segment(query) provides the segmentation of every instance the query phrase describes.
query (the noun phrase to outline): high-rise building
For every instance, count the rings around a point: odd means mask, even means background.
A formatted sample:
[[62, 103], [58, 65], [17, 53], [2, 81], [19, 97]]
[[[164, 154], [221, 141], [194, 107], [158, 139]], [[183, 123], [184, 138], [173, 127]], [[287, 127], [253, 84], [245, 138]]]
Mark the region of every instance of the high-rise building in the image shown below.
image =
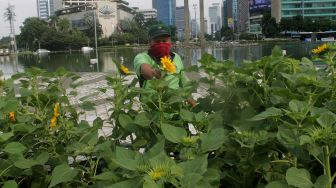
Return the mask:
[[177, 38], [179, 39], [183, 39], [184, 35], [185, 24], [184, 21], [184, 6], [179, 6], [181, 7], [176, 7], [175, 16], [175, 23], [177, 30]]
[[197, 20], [193, 19], [191, 19], [191, 33], [193, 37], [196, 37], [199, 33], [199, 27], [197, 23]]
[[37, 9], [38, 17], [44, 20], [47, 20], [50, 14], [49, 1], [50, 0], [37, 0]]
[[244, 0], [238, 0], [237, 9], [237, 31], [240, 32], [245, 32], [247, 29], [248, 22], [249, 10], [249, 6], [248, 1]]
[[222, 15], [222, 22], [224, 23], [222, 23], [224, 27], [228, 27], [228, 12], [227, 10], [228, 2], [227, 0], [223, 0], [222, 7], [222, 13], [221, 11]]
[[234, 29], [234, 25], [233, 12], [233, 0], [226, 0], [226, 7], [227, 23], [229, 28]]
[[325, 18], [336, 20], [336, 0], [295, 0], [297, 1], [291, 0], [281, 0], [281, 17], [284, 18], [292, 17], [297, 15], [301, 15], [305, 18], [310, 18], [314, 19]]
[[47, 20], [50, 16], [54, 15], [55, 11], [62, 8], [62, 0], [37, 0], [37, 9], [38, 17], [44, 20]]
[[213, 3], [212, 6], [209, 7], [210, 30], [210, 34], [214, 34], [215, 32], [220, 30], [222, 26], [221, 17], [221, 13], [220, 4], [218, 3]]
[[267, 12], [271, 13], [271, 0], [249, 0], [249, 32], [252, 33], [257, 34], [262, 34], [261, 21], [264, 13]]
[[234, 28], [234, 32], [237, 32], [238, 28], [237, 24], [238, 26], [238, 0], [232, 0], [232, 10], [233, 16]]
[[175, 16], [176, 4], [176, 0], [152, 0], [153, 9], [154, 7], [157, 11], [157, 19], [167, 25], [175, 25]]

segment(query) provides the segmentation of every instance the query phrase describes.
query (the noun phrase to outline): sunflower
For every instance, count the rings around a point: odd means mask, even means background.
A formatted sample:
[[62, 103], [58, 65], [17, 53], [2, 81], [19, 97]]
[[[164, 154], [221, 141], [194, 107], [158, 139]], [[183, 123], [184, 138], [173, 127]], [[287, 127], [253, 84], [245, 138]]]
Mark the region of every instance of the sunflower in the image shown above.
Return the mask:
[[10, 122], [15, 123], [16, 121], [15, 117], [15, 113], [13, 112], [9, 112], [9, 116]]
[[129, 69], [123, 65], [121, 65], [120, 68], [121, 72], [126, 75], [130, 74], [129, 73]]
[[324, 52], [328, 49], [328, 45], [326, 43], [322, 45], [317, 47], [318, 48], [313, 49], [312, 52], [313, 53], [317, 55], [318, 55]]
[[59, 112], [59, 103], [56, 103], [54, 106], [54, 116], [57, 117], [60, 115]]
[[57, 118], [58, 118], [60, 114], [59, 113], [59, 103], [55, 103], [53, 110], [53, 112], [54, 112], [52, 117], [50, 121], [50, 127], [51, 129], [55, 127], [57, 122]]
[[163, 70], [167, 70], [169, 72], [173, 74], [174, 73], [176, 73], [176, 66], [175, 66], [173, 61], [168, 57], [166, 56], [162, 57], [164, 58], [160, 58], [163, 69]]
[[51, 129], [55, 127], [57, 122], [57, 117], [53, 116], [51, 119], [50, 123], [50, 127]]

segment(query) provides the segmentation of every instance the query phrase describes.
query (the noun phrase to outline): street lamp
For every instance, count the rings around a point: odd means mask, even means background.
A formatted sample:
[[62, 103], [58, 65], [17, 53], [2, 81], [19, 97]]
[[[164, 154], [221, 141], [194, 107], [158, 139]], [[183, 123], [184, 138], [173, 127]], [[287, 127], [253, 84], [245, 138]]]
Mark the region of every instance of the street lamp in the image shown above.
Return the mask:
[[195, 40], [197, 44], [197, 25], [196, 12], [197, 4], [193, 4], [194, 9], [195, 13]]
[[90, 63], [93, 64], [97, 64], [97, 72], [99, 72], [99, 67], [98, 56], [98, 52], [97, 37], [97, 30], [96, 15], [97, 4], [96, 4], [94, 5], [93, 5], [92, 9], [93, 17], [94, 29], [95, 37], [96, 53], [96, 59], [92, 60], [94, 59], [90, 59]]

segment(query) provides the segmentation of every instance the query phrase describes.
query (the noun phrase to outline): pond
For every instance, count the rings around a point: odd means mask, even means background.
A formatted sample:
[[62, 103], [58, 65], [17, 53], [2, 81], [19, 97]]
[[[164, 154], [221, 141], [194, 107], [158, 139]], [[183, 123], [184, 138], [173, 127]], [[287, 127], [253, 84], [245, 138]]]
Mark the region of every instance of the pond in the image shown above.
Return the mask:
[[[120, 57], [124, 57], [124, 64], [132, 70], [133, 68], [132, 62], [137, 53], [146, 50], [143, 48], [141, 49], [137, 47], [127, 47], [123, 48], [109, 48], [99, 50], [99, 67], [90, 63], [90, 59], [95, 58], [95, 52], [87, 53], [78, 52], [66, 53], [52, 53], [48, 55], [31, 55], [9, 56], [0, 56], [0, 68], [6, 77], [7, 77], [16, 72], [21, 72], [30, 67], [37, 67], [45, 69], [49, 71], [53, 71], [62, 66], [69, 71], [78, 72], [115, 72], [117, 67], [114, 62], [120, 62]], [[256, 45], [239, 46], [222, 48], [208, 47], [205, 52], [213, 55], [218, 60], [223, 60], [230, 59], [234, 61], [238, 64], [245, 60], [254, 60], [259, 59], [264, 56], [270, 55], [273, 48], [276, 45], [287, 51], [287, 55], [294, 58], [299, 59], [303, 57], [310, 57], [310, 51], [320, 43], [302, 42], [298, 41], [296, 42], [283, 42], [263, 43]], [[202, 54], [200, 49], [190, 49], [174, 48], [180, 54], [184, 62], [185, 66], [196, 65]]]

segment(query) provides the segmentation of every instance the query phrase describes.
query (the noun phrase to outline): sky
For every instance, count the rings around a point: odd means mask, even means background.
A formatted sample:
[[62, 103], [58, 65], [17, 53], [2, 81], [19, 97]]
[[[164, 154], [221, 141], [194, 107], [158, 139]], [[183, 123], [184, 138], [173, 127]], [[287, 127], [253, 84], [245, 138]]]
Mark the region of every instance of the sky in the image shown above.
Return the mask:
[[[8, 4], [14, 5], [15, 9], [14, 11], [16, 15], [16, 19], [14, 24], [15, 28], [15, 33], [18, 34], [20, 33], [20, 29], [19, 29], [25, 19], [29, 17], [36, 17], [37, 15], [36, 0], [0, 0], [0, 39], [4, 36], [8, 36], [10, 32], [10, 28], [9, 23], [8, 21], [5, 21], [4, 16], [5, 10], [8, 6]], [[129, 6], [134, 7], [139, 7], [140, 9], [151, 8], [152, 8], [152, 0], [127, 0], [125, 1], [129, 2]], [[208, 7], [213, 3], [219, 3], [223, 0], [204, 0], [205, 12], [205, 17], [207, 20], [208, 16]], [[199, 0], [189, 0], [190, 11], [191, 15], [191, 19], [193, 19], [195, 13], [193, 8], [193, 4], [197, 4], [198, 7]], [[184, 0], [176, 0], [177, 2], [177, 6], [183, 6]], [[197, 16], [196, 14], [197, 20], [199, 17], [199, 13], [197, 10]]]

